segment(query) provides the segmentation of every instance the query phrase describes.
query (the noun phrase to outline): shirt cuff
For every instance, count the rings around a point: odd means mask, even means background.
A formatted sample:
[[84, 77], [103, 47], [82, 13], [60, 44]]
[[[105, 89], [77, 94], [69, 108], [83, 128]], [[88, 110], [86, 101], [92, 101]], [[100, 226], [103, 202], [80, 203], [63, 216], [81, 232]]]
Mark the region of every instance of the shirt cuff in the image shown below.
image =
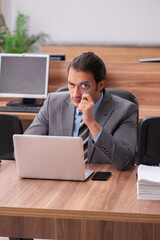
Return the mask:
[[92, 142], [93, 144], [97, 142], [100, 135], [102, 131], [102, 127], [98, 134], [96, 138], [92, 138]]

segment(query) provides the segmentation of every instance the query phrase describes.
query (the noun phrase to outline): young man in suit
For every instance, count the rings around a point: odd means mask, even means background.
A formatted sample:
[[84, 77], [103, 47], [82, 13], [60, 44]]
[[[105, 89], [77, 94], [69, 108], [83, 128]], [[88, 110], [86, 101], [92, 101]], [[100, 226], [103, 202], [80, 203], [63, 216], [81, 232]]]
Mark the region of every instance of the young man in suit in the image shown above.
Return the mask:
[[120, 170], [124, 170], [130, 165], [134, 163], [134, 158], [137, 140], [137, 114], [138, 110], [136, 104], [111, 94], [105, 89], [106, 73], [106, 69], [102, 60], [98, 56], [91, 52], [85, 52], [73, 60], [68, 67], [68, 85], [69, 91], [50, 93], [44, 103], [41, 109], [30, 126], [25, 132], [25, 134], [67, 136], [78, 136], [78, 133], [81, 119], [89, 129], [89, 136], [87, 148], [87, 155], [86, 162], [96, 164], [106, 164], [110, 163]]
[[[87, 143], [87, 158], [85, 159], [86, 163], [103, 164], [113, 164], [117, 169], [122, 170], [126, 169], [130, 165], [134, 163], [134, 158], [137, 140], [137, 106], [133, 103], [111, 94], [105, 89], [106, 69], [102, 60], [92, 52], [88, 52], [82, 54], [74, 59], [70, 64], [68, 68], [68, 85], [69, 91], [63, 92], [50, 93], [44, 103], [44, 104], [32, 123], [24, 134], [41, 135], [72, 136], [78, 136], [80, 122], [83, 121], [89, 130], [89, 137]], [[20, 238], [10, 238], [10, 240], [20, 240]], [[25, 240], [29, 239], [21, 239]]]

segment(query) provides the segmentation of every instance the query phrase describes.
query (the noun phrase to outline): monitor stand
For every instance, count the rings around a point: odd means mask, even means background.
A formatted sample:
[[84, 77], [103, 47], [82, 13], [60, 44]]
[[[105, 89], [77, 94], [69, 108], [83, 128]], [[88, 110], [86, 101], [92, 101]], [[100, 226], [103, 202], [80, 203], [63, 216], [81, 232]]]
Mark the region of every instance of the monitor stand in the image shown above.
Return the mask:
[[18, 100], [20, 101], [16, 100], [10, 101], [5, 105], [10, 106], [29, 106], [33, 107], [31, 106], [36, 107], [41, 107], [43, 105], [43, 101], [36, 101], [35, 99], [23, 98], [22, 101]]

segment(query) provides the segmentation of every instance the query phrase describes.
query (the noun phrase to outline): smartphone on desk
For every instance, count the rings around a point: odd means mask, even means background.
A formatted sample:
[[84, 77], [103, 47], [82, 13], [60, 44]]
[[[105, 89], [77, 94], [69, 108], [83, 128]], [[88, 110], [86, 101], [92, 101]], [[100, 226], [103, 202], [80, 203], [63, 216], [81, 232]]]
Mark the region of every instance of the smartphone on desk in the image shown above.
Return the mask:
[[93, 180], [104, 181], [105, 181], [112, 175], [111, 172], [96, 172], [92, 177], [91, 179]]

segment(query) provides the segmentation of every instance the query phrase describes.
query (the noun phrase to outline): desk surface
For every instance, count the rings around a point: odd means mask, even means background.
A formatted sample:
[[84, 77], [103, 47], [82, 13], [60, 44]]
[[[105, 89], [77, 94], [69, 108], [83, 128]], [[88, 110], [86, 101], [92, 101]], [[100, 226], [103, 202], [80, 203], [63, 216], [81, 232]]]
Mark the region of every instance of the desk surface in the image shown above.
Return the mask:
[[[96, 232], [102, 230], [103, 224], [118, 224], [122, 224], [129, 232], [132, 228], [128, 230], [128, 224], [141, 224], [140, 227], [148, 226], [149, 231], [157, 226], [157, 229], [160, 229], [160, 201], [151, 201], [137, 200], [136, 171], [136, 166], [129, 170], [121, 172], [117, 170], [111, 165], [86, 165], [86, 169], [91, 169], [103, 171], [112, 171], [112, 177], [107, 181], [93, 181], [90, 179], [84, 182], [44, 180], [20, 179], [16, 174], [16, 165], [14, 161], [2, 161], [0, 164], [0, 187], [1, 191], [0, 198], [0, 235], [4, 236], [49, 238], [60, 236], [62, 232], [58, 230], [62, 227], [68, 232], [68, 235], [59, 239], [100, 239], [97, 232], [97, 238], [90, 238], [86, 232], [86, 227], [91, 228], [91, 232], [94, 232], [93, 229], [96, 222], [97, 227]], [[78, 233], [69, 232], [69, 227], [71, 223], [84, 238], [69, 238], [76, 235]], [[107, 234], [104, 230], [103, 237]], [[156, 239], [152, 236], [149, 240]], [[118, 236], [113, 239], [120, 239]], [[139, 227], [137, 231], [141, 231]], [[46, 230], [44, 231], [45, 226]]]

